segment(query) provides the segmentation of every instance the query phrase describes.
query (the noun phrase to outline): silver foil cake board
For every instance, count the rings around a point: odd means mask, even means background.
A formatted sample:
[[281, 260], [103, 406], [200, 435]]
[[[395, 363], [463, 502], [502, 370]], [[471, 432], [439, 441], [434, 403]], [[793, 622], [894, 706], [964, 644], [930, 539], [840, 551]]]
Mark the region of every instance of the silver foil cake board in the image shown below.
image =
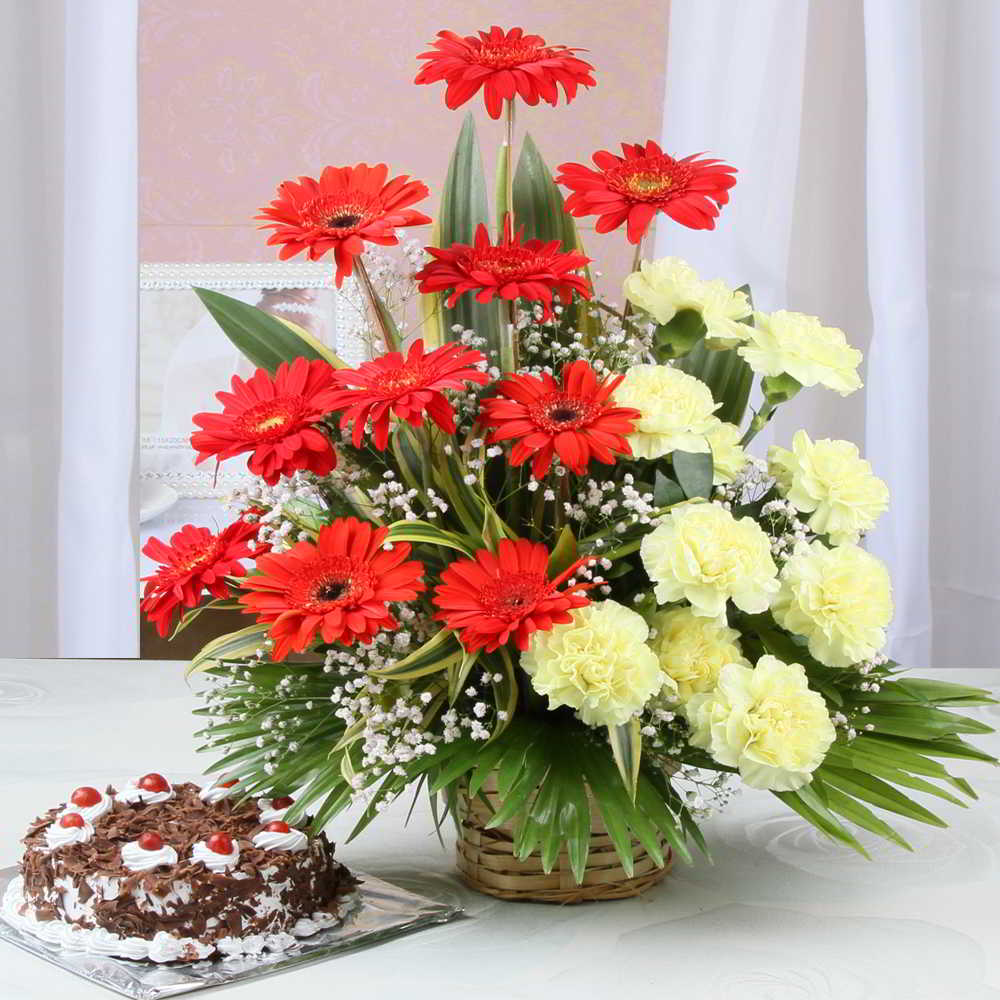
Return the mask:
[[[186, 964], [156, 964], [62, 950], [12, 926], [0, 917], [0, 938], [68, 972], [121, 995], [139, 1000], [157, 1000], [207, 988], [260, 978], [299, 966], [332, 958], [347, 951], [380, 943], [425, 927], [449, 921], [462, 915], [462, 908], [428, 899], [361, 872], [352, 873], [363, 882], [359, 887], [360, 902], [338, 927], [330, 928], [304, 939], [286, 952], [270, 955], [209, 960]], [[0, 868], [0, 899], [18, 871], [17, 867]]]

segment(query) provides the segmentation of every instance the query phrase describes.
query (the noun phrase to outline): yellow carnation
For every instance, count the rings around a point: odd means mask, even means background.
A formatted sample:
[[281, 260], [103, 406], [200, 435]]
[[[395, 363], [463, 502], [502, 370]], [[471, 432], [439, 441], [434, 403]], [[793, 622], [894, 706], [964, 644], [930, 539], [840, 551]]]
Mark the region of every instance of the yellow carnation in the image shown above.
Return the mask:
[[548, 697], [550, 709], [565, 705], [577, 710], [582, 721], [589, 725], [615, 726], [625, 723], [666, 686], [665, 694], [676, 694], [676, 685], [661, 670], [656, 654], [646, 645], [649, 629], [642, 615], [614, 601], [607, 600], [572, 610], [572, 623], [554, 625], [551, 630], [536, 632], [528, 650], [521, 654], [521, 666], [530, 675], [533, 689]]
[[707, 385], [679, 369], [664, 365], [644, 364], [631, 367], [614, 393], [616, 405], [637, 408], [642, 415], [637, 424], [637, 431], [627, 437], [634, 456], [653, 460], [677, 450], [704, 453], [710, 449], [705, 436], [712, 426], [714, 410], [718, 408]]
[[730, 423], [716, 419], [706, 436], [713, 458], [713, 485], [719, 485], [731, 482], [741, 473], [748, 461], [747, 454], [740, 443], [742, 435], [740, 428]]
[[737, 520], [720, 505], [708, 503], [689, 503], [672, 509], [658, 526], [641, 540], [640, 553], [646, 572], [655, 584], [656, 600], [662, 604], [687, 599], [695, 615], [716, 618], [724, 613], [727, 599], [731, 598], [737, 607], [750, 614], [766, 611], [778, 587], [777, 568], [772, 558], [769, 538], [753, 519], [746, 517]]
[[736, 350], [756, 372], [766, 376], [790, 375], [805, 387], [819, 383], [846, 396], [862, 386], [857, 370], [862, 358], [862, 353], [849, 345], [843, 332], [836, 328], [823, 326], [817, 317], [782, 310], [769, 314], [754, 312], [754, 327], [747, 327], [747, 341]]
[[809, 688], [804, 668], [797, 663], [789, 664], [766, 654], [759, 659], [755, 668], [734, 663], [723, 666], [714, 692], [694, 696], [684, 708], [692, 731], [691, 744], [707, 750], [718, 763], [738, 769], [744, 782], [753, 788], [786, 791], [798, 789], [811, 781], [812, 773], [821, 763], [836, 734], [823, 697]]
[[731, 289], [721, 280], [703, 281], [688, 263], [676, 257], [667, 257], [654, 261], [641, 261], [640, 270], [629, 275], [624, 281], [624, 293], [629, 302], [648, 312], [660, 325], [669, 323], [680, 310], [689, 309], [697, 311], [701, 316], [706, 328], [706, 337], [713, 342], [713, 346], [727, 346], [742, 342], [748, 333], [748, 327], [739, 321], [750, 316], [752, 308], [745, 293]]
[[885, 644], [885, 630], [892, 618], [893, 604], [889, 574], [881, 561], [856, 545], [848, 544], [830, 548], [817, 540], [810, 543], [800, 542], [782, 569], [780, 577], [781, 589], [772, 609], [776, 621], [789, 631], [807, 637], [809, 653], [819, 661], [832, 667], [846, 667], [870, 658]]
[[769, 468], [787, 499], [801, 512], [811, 514], [807, 522], [814, 533], [826, 535], [834, 545], [858, 541], [862, 533], [870, 529], [888, 506], [889, 491], [884, 481], [873, 474], [869, 463], [860, 457], [857, 447], [849, 441], [822, 439], [813, 443], [803, 429], [794, 434], [792, 451], [773, 446], [768, 452]]
[[695, 615], [689, 607], [679, 607], [657, 613], [652, 624], [657, 633], [651, 645], [658, 656], [662, 670], [675, 681], [680, 702], [687, 702], [693, 695], [708, 692], [715, 686], [720, 671], [726, 663], [749, 664], [743, 657], [738, 641], [740, 633], [718, 620]]

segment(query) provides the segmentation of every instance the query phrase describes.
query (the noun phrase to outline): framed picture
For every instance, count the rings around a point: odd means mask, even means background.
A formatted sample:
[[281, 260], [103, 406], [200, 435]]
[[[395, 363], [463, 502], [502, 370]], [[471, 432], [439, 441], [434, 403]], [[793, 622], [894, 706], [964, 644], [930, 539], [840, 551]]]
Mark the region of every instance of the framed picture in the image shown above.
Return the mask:
[[[330, 262], [263, 263], [145, 263], [140, 270], [140, 545], [153, 535], [164, 540], [186, 523], [221, 528], [233, 519], [224, 502], [235, 486], [253, 483], [243, 462], [195, 464], [195, 455], [190, 446], [193, 413], [220, 408], [214, 393], [228, 386], [233, 375], [249, 376], [254, 369], [224, 335], [192, 289], [198, 287], [214, 289], [302, 326], [350, 364], [358, 364], [365, 356], [360, 300], [351, 280], [340, 290], [334, 289]], [[156, 565], [142, 555], [141, 575], [152, 572]]]

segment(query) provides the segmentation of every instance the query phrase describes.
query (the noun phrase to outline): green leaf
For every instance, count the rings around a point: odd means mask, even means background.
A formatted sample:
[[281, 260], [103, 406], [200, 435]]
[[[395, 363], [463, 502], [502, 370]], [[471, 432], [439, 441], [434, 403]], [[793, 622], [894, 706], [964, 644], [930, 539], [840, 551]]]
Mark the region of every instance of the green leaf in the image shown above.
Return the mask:
[[658, 508], [668, 507], [681, 502], [686, 499], [684, 491], [678, 483], [657, 469], [654, 476], [654, 505]]
[[[489, 213], [484, 172], [472, 113], [466, 116], [450, 162], [442, 194], [439, 220], [440, 246], [446, 248], [455, 243], [470, 245], [474, 243], [476, 229], [479, 224], [489, 225]], [[507, 371], [513, 366], [503, 360], [511, 361], [510, 339], [501, 323], [501, 307], [498, 300], [488, 304], [477, 303], [472, 295], [467, 293], [462, 295], [451, 310], [442, 304], [441, 311], [444, 336], [453, 340], [452, 326], [458, 324], [464, 329], [472, 329], [487, 340], [487, 353], [493, 352], [497, 363]]]
[[[584, 250], [574, 218], [565, 212], [563, 197], [530, 134], [526, 134], [518, 160], [513, 183], [513, 194], [516, 229], [524, 229], [525, 239], [538, 239], [546, 242], [558, 240], [563, 251]], [[569, 324], [585, 335], [585, 342], [590, 343], [599, 330], [599, 324], [591, 317], [585, 300], [575, 299], [569, 310]], [[589, 268], [585, 273], [590, 281]]]
[[778, 798], [830, 838], [851, 847], [869, 860], [870, 856], [863, 846], [833, 815], [814, 789], [807, 785], [795, 791], [771, 792]]
[[202, 648], [191, 661], [186, 670], [185, 677], [224, 661], [246, 659], [254, 655], [268, 637], [271, 625], [258, 623], [240, 630], [213, 639]]
[[564, 572], [577, 558], [577, 541], [571, 525], [565, 524], [550, 555], [548, 565], [549, 576], [554, 577]]
[[678, 481], [687, 498], [702, 497], [709, 500], [712, 491], [713, 469], [713, 457], [711, 451], [703, 453], [690, 453], [676, 450], [672, 455], [673, 468]]
[[847, 770], [825, 764], [820, 767], [823, 781], [855, 797], [868, 802], [878, 807], [930, 825], [946, 827], [947, 823], [925, 808], [913, 801], [886, 782], [857, 770]]
[[866, 807], [846, 794], [834, 787], [827, 787], [825, 791], [829, 808], [859, 827], [893, 842], [909, 851], [914, 849], [896, 830], [879, 818]]
[[454, 704], [460, 694], [473, 667], [478, 661], [481, 650], [473, 652], [464, 650], [462, 658], [451, 665], [449, 672], [449, 681], [448, 696], [450, 704]]
[[677, 367], [703, 381], [710, 389], [716, 402], [723, 404], [714, 414], [721, 420], [740, 426], [746, 410], [753, 381], [753, 371], [733, 349], [717, 351], [706, 348], [703, 340], [693, 347], [689, 353], [677, 362]]
[[641, 744], [640, 723], [638, 718], [634, 718], [625, 724], [607, 727], [613, 757], [624, 786], [632, 800], [635, 800], [641, 757]]
[[197, 287], [193, 289], [227, 337], [255, 365], [274, 373], [282, 362], [292, 362], [298, 357], [324, 360], [336, 368], [346, 368], [346, 364], [328, 348], [300, 327], [293, 327], [259, 309], [216, 291]]
[[447, 671], [452, 663], [460, 661], [464, 655], [464, 651], [455, 633], [449, 629], [441, 629], [428, 640], [401, 660], [391, 666], [370, 671], [378, 676], [398, 680], [410, 680], [433, 673]]
[[802, 388], [802, 384], [790, 375], [784, 373], [777, 376], [764, 376], [760, 385], [765, 398], [770, 405], [776, 406], [791, 400]]
[[694, 309], [680, 309], [667, 324], [658, 324], [654, 333], [655, 354], [660, 363], [687, 355], [705, 336], [706, 328], [701, 313]]
[[458, 551], [469, 557], [473, 557], [475, 549], [468, 537], [443, 529], [424, 521], [416, 520], [394, 522], [389, 528], [388, 540], [392, 542], [404, 541], [420, 544], [438, 546]]

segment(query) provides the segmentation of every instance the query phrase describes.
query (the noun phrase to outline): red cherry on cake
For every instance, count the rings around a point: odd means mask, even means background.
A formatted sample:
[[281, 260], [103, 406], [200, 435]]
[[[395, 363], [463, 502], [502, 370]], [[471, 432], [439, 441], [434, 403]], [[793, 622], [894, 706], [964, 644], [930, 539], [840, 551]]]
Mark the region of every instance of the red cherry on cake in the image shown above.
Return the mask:
[[70, 797], [70, 801], [75, 805], [84, 808], [93, 806], [97, 804], [101, 801], [101, 794], [97, 789], [89, 786], [83, 786], [74, 790]]
[[165, 792], [169, 790], [169, 784], [161, 774], [153, 772], [145, 775], [138, 779], [137, 783], [137, 787], [148, 792], [157, 793]]
[[230, 855], [233, 851], [233, 841], [229, 834], [222, 832], [217, 832], [210, 835], [206, 841], [206, 845], [212, 852], [223, 855]]
[[285, 833], [289, 833], [291, 828], [288, 824], [283, 821], [277, 820], [279, 821], [273, 821], [264, 828], [266, 832]]
[[141, 849], [152, 852], [158, 851], [162, 848], [164, 843], [161, 836], [157, 832], [147, 831], [140, 835], [138, 839], [138, 844]]
[[271, 809], [284, 809], [290, 806], [294, 803], [294, 799], [290, 796], [281, 796], [271, 800]]
[[64, 828], [82, 828], [85, 824], [84, 818], [78, 813], [74, 812], [63, 814], [59, 821], [59, 825]]

